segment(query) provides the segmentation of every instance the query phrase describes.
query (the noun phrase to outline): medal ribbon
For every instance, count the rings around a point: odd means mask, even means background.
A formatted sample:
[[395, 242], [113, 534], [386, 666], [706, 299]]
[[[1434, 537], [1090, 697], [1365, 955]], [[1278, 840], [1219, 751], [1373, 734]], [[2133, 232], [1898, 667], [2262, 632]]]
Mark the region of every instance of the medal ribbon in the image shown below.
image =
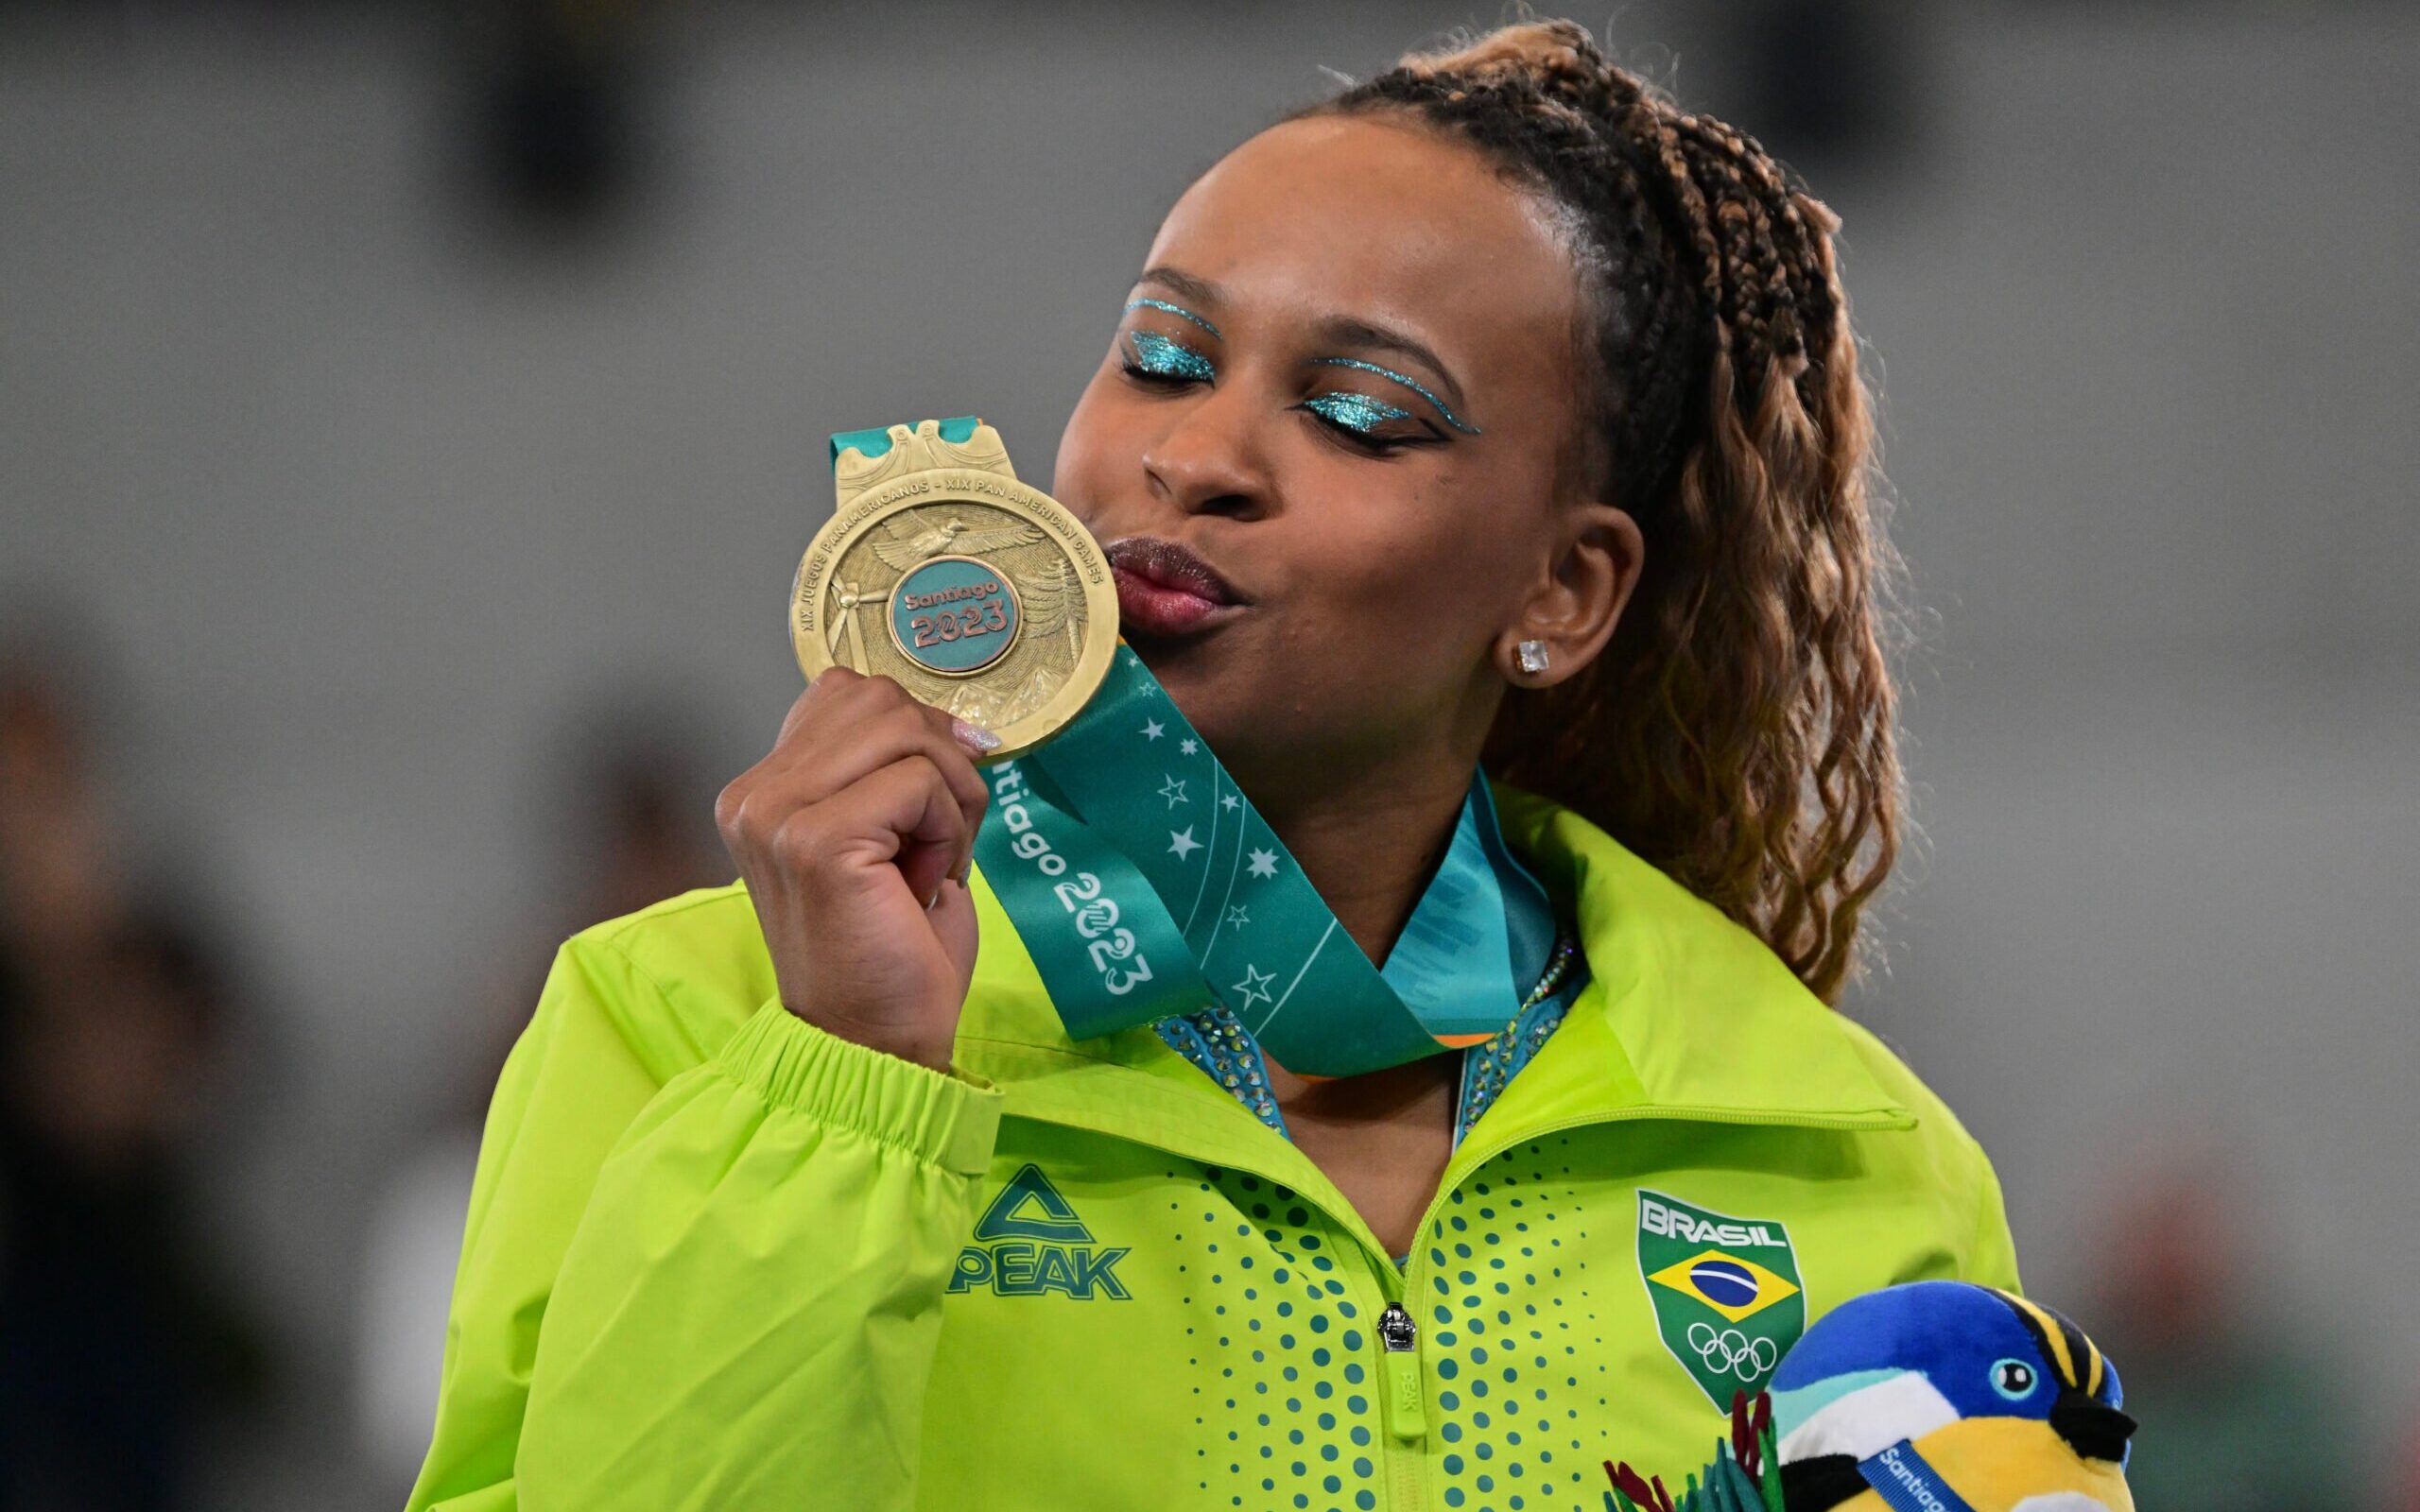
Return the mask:
[[1552, 910], [1544, 891], [1505, 848], [1483, 776], [1475, 776], [1452, 845], [1381, 971], [1340, 923], [1277, 836], [1131, 648], [1121, 645], [1101, 688], [1080, 715], [1041, 747], [984, 770], [994, 799], [976, 840], [976, 858], [1027, 945], [1072, 1038], [1090, 1038], [1222, 1002], [1275, 1062], [1300, 1073], [1335, 1077], [1380, 1069], [1484, 1040], [1500, 1030], [1551, 951]]
[[[1279, 1065], [1309, 1075], [1342, 1076], [1389, 1067], [1485, 1040], [1502, 1028], [1546, 966], [1554, 941], [1552, 902], [1505, 845], [1484, 774], [1475, 774], [1447, 852], [1381, 971], [1343, 929], [1280, 840], [1132, 648], [1120, 644], [1100, 689], [1077, 717], [1042, 746], [982, 769], [993, 799], [976, 840], [975, 857], [1021, 936], [1071, 1037], [1088, 1039], [1222, 1003]], [[838, 450], [878, 433], [853, 433], [834, 438]]]

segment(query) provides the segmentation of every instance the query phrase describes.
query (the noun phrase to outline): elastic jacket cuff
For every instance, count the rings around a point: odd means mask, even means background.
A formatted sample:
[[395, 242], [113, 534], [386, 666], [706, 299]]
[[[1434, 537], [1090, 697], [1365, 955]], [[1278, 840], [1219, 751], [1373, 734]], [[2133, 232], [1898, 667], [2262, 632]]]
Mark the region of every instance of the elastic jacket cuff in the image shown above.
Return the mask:
[[989, 1168], [1004, 1096], [987, 1082], [961, 1074], [944, 1074], [834, 1036], [796, 1017], [776, 999], [761, 1007], [717, 1057], [732, 1074], [759, 1092], [769, 1104], [793, 1108], [829, 1125], [843, 1127], [959, 1175], [977, 1177]]

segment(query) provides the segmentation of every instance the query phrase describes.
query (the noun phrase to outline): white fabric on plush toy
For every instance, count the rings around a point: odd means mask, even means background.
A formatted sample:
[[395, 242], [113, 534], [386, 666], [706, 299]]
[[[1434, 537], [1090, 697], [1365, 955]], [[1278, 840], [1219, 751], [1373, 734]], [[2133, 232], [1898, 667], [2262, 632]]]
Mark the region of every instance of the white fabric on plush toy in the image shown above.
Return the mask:
[[1810, 1411], [1806, 1400], [1786, 1401], [1784, 1393], [1773, 1393], [1776, 1423], [1796, 1423], [1780, 1437], [1778, 1451], [1783, 1464], [1833, 1454], [1862, 1461], [1903, 1439], [1914, 1439], [1960, 1418], [1959, 1411], [1920, 1373], [1882, 1373], [1880, 1378], [1838, 1393]]

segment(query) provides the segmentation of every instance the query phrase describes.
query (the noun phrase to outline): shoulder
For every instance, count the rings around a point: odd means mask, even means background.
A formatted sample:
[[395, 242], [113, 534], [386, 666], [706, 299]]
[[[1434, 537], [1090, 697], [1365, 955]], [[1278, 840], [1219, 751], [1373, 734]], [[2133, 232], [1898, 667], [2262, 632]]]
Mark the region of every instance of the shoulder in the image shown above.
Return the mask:
[[2021, 1289], [2002, 1187], [1988, 1154], [1945, 1101], [1874, 1032], [1842, 1013], [1835, 1013], [1838, 1032], [1863, 1060], [1870, 1075], [1914, 1117], [1915, 1127], [1875, 1150], [1876, 1164], [1907, 1191], [1930, 1194], [1953, 1262], [1952, 1272], [1962, 1279], [2013, 1290]]
[[631, 1049], [666, 1077], [715, 1054], [777, 991], [774, 975], [752, 903], [740, 883], [680, 894], [644, 909], [590, 926], [572, 936], [562, 947], [548, 993], [575, 992], [609, 1019]]
[[1981, 1146], [1944, 1099], [1880, 1036], [1841, 1010], [1830, 1009], [1831, 1026], [1858, 1057], [1869, 1075], [1893, 1101], [1912, 1114], [1919, 1143], [1926, 1147], [1926, 1159], [1936, 1163], [1945, 1175], [1962, 1177], [1971, 1182], [1982, 1180], [1988, 1170], [1988, 1160]]

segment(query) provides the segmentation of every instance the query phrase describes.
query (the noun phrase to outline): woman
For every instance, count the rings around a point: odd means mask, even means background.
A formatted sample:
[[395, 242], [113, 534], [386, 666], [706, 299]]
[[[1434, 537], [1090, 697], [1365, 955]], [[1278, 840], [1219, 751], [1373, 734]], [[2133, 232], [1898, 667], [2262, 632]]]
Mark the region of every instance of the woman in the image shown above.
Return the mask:
[[1128, 636], [1374, 962], [1430, 906], [1441, 857], [1501, 819], [1508, 914], [1525, 895], [1567, 936], [1499, 1006], [1503, 1031], [1464, 1052], [1317, 1083], [1269, 1061], [1224, 1009], [1072, 1043], [971, 856], [986, 737], [845, 670], [820, 678], [718, 812], [745, 885], [686, 896], [572, 939], [498, 1090], [474, 1199], [434, 1444], [413, 1507], [1599, 1507], [1603, 1458], [1695, 1466], [1735, 1389], [1754, 1389], [1810, 1314], [1876, 1285], [1940, 1275], [2014, 1285], [2012, 1251], [1991, 1168], [1949, 1113], [1872, 1038], [1826, 1008], [1853, 970], [1858, 913], [1893, 862], [1898, 782], [1875, 581], [1888, 561], [1866, 504], [1869, 432], [1824, 210], [1728, 127], [1681, 113], [1604, 60], [1580, 27], [1526, 24], [1404, 65], [1248, 141], [1189, 189], [1167, 218], [1063, 440], [1054, 492], [1111, 547]]

